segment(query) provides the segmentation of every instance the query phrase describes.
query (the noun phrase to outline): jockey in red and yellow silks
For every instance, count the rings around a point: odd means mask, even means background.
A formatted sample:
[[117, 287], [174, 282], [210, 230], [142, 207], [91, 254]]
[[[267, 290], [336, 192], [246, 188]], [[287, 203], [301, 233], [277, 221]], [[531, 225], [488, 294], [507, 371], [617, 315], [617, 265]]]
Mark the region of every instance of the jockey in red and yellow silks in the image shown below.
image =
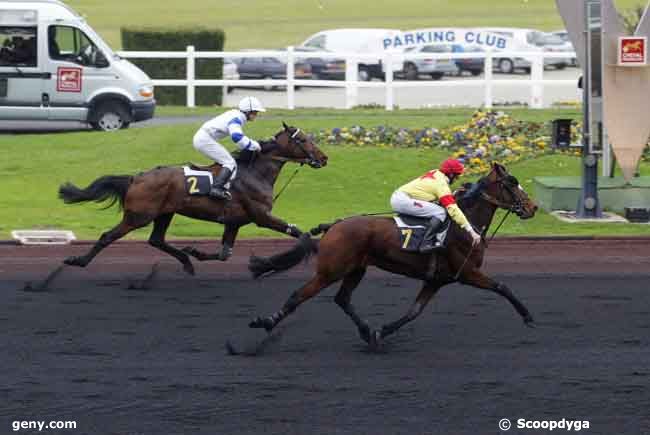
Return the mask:
[[468, 232], [474, 245], [478, 244], [481, 239], [456, 203], [450, 187], [457, 177], [464, 172], [464, 167], [458, 160], [448, 159], [442, 163], [439, 169], [432, 170], [402, 186], [395, 191], [391, 198], [391, 206], [395, 212], [421, 217], [431, 218], [431, 226], [420, 249], [423, 252], [429, 252], [442, 245], [442, 240], [434, 240], [434, 236], [446, 219], [447, 214], [462, 228]]

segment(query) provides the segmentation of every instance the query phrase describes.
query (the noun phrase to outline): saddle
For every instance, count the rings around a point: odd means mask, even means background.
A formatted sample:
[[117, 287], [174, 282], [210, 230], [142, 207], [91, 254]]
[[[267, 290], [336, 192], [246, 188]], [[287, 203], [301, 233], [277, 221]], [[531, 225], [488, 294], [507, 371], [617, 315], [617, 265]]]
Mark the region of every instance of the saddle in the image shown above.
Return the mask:
[[[426, 234], [431, 224], [430, 218], [422, 218], [404, 214], [399, 214], [393, 217], [400, 235], [401, 249], [408, 252], [420, 252], [420, 246], [423, 242]], [[441, 225], [436, 237], [444, 236], [443, 245], [446, 240], [447, 234], [446, 234], [450, 224], [448, 217], [445, 222]]]

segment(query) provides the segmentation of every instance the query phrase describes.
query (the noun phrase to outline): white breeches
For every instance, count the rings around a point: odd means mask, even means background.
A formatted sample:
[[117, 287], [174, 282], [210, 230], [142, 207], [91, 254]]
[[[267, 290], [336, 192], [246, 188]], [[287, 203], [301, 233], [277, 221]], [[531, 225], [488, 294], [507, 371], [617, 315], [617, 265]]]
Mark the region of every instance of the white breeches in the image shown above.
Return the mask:
[[428, 218], [435, 217], [441, 221], [445, 221], [447, 214], [445, 208], [435, 203], [413, 199], [406, 193], [399, 191], [395, 191], [391, 197], [390, 202], [394, 211], [401, 213], [418, 217]]
[[225, 147], [217, 142], [206, 132], [201, 128], [194, 136], [193, 141], [193, 145], [195, 149], [214, 161], [229, 169], [233, 172], [231, 179], [234, 179], [237, 165], [234, 159]]

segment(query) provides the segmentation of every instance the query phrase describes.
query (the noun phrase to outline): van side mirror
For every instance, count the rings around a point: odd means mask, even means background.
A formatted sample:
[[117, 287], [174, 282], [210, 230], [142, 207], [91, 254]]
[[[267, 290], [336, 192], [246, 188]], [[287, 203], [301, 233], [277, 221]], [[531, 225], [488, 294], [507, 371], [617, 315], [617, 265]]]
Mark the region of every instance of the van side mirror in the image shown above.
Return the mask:
[[96, 57], [94, 64], [95, 67], [100, 68], [105, 68], [109, 66], [109, 63], [105, 56], [104, 56], [102, 52], [98, 51]]

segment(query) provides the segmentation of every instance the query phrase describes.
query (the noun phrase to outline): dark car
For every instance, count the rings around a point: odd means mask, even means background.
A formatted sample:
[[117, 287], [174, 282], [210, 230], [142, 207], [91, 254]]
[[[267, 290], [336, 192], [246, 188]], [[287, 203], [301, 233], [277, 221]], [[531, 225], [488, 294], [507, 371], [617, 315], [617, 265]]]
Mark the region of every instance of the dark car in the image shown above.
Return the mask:
[[[237, 71], [241, 80], [252, 79], [276, 79], [281, 80], [286, 79], [287, 66], [285, 61], [273, 56], [270, 52], [269, 56], [240, 58], [235, 60], [237, 64]], [[312, 79], [312, 74], [310, 65], [301, 61], [296, 61], [294, 65], [294, 77], [297, 79]], [[269, 91], [274, 87], [270, 85], [262, 87]]]
[[[481, 74], [484, 70], [485, 58], [462, 58], [460, 59], [455, 59], [456, 64], [459, 70], [459, 74], [461, 74], [465, 71], [469, 72], [473, 76], [477, 76]], [[467, 46], [453, 45], [453, 52], [459, 52], [476, 53], [485, 51], [481, 47], [473, 46]]]
[[[329, 80], [345, 80], [345, 59], [312, 57], [299, 57], [297, 59], [310, 65], [312, 74], [314, 79]], [[311, 52], [324, 52], [327, 50], [308, 47], [296, 47], [295, 51], [300, 53]]]

